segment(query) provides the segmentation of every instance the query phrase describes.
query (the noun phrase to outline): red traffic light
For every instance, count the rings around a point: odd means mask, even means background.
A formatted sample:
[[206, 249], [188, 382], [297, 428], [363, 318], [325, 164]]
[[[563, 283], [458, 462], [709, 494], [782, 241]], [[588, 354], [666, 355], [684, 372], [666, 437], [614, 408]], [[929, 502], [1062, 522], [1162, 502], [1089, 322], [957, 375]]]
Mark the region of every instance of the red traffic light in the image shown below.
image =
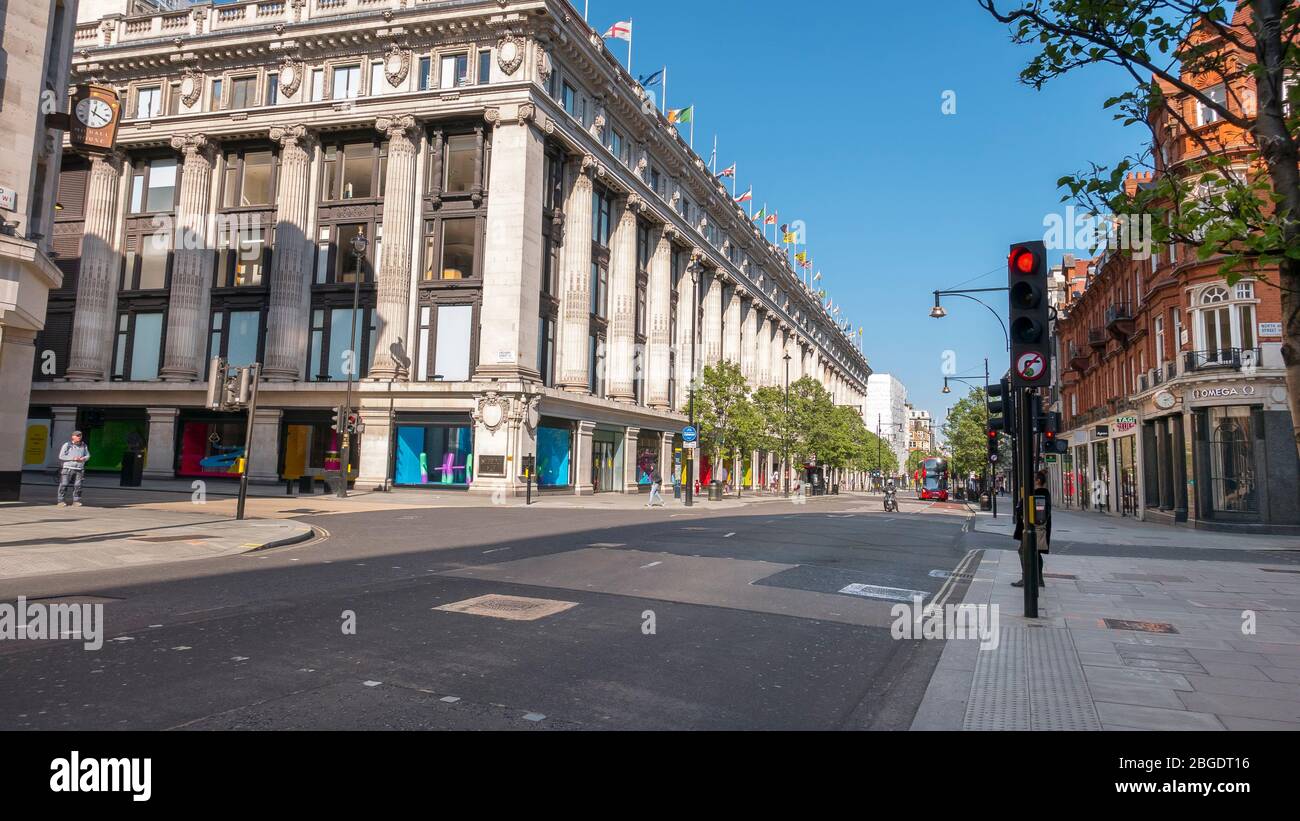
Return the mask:
[[998, 436], [998, 430], [990, 430], [987, 432], [990, 440], [996, 440]]
[[1011, 252], [1009, 259], [1009, 265], [1012, 271], [1020, 274], [1027, 275], [1034, 273], [1037, 266], [1037, 260], [1033, 251], [1025, 247], [1016, 247]]

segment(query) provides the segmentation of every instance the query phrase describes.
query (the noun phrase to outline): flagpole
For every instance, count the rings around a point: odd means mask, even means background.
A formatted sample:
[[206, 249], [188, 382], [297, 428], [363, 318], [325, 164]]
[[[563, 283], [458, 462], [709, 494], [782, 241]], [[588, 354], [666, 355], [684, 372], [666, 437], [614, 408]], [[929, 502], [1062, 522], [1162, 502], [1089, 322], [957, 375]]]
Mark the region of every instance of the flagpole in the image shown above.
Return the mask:
[[662, 113], [666, 114], [667, 110], [667, 69], [665, 64], [663, 69], [662, 86]]
[[633, 71], [633, 65], [632, 61], [633, 53], [633, 40], [634, 32], [633, 19], [629, 17], [628, 32], [628, 61], [627, 70], [630, 76]]

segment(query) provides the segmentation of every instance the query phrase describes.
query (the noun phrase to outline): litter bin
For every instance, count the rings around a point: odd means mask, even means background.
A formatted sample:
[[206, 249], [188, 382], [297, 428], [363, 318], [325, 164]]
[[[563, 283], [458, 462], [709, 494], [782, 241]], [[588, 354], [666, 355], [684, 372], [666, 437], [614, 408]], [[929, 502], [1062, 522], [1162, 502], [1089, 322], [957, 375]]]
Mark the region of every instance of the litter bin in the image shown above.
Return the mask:
[[129, 451], [123, 454], [120, 481], [120, 487], [140, 487], [142, 483], [142, 476], [145, 457], [144, 453]]
[[992, 509], [991, 497], [987, 494], [982, 494], [980, 497], [980, 506], [981, 510], [988, 511]]
[[836, 483], [832, 485], [832, 495], [840, 495], [840, 484]]
[[723, 484], [715, 481], [710, 483], [708, 491], [708, 499], [710, 502], [723, 500]]
[[299, 493], [304, 493], [308, 495], [315, 495], [315, 478], [311, 475], [304, 475], [298, 478], [298, 487]]

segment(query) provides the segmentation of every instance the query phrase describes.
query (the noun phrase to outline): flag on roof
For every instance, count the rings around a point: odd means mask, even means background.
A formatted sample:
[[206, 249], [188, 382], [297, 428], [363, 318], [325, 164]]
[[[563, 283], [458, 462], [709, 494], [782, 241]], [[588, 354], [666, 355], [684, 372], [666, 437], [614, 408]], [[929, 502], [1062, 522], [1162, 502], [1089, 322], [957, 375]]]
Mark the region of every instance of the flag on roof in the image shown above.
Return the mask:
[[603, 36], [606, 39], [619, 39], [631, 42], [632, 36], [632, 21], [627, 21], [623, 22], [615, 22]]

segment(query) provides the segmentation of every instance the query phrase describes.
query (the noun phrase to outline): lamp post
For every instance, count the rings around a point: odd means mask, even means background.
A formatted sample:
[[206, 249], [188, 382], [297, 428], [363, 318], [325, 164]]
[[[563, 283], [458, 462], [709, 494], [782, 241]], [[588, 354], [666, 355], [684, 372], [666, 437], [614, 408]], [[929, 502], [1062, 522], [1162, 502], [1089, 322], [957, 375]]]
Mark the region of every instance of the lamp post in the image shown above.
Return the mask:
[[783, 358], [785, 364], [784, 389], [783, 443], [783, 477], [784, 497], [789, 498], [790, 491], [789, 436], [789, 372], [790, 362], [792, 358], [787, 350]]
[[346, 370], [347, 379], [344, 405], [340, 420], [344, 428], [342, 432], [341, 467], [342, 474], [338, 497], [347, 499], [351, 457], [351, 440], [352, 434], [349, 423], [352, 415], [353, 387], [355, 371], [359, 364], [359, 358], [357, 354], [357, 316], [359, 309], [359, 293], [361, 281], [364, 277], [365, 256], [368, 245], [366, 237], [361, 233], [354, 237], [351, 242], [356, 264], [353, 274], [354, 282], [351, 321], [351, 334], [348, 354], [350, 358]]
[[[701, 296], [700, 291], [702, 266], [697, 259], [692, 259], [688, 267], [692, 278], [693, 290], [691, 329], [691, 363], [690, 367], [691, 377], [689, 388], [688, 423], [691, 428], [695, 428], [695, 398], [698, 318], [701, 307]], [[686, 470], [685, 507], [693, 507], [694, 501], [693, 489], [694, 469], [694, 449], [685, 446], [691, 443], [684, 443], [684, 462]], [[696, 444], [698, 448], [698, 437]]]
[[998, 312], [982, 300], [970, 295], [975, 293], [1006, 292], [1010, 289], [1003, 288], [952, 290], [934, 290], [934, 306], [929, 315], [931, 318], [942, 319], [947, 316], [947, 312], [941, 305], [941, 296], [957, 296], [975, 301], [988, 309], [998, 320], [1003, 330], [1006, 343], [1006, 350], [1010, 351], [1010, 342], [1005, 321]]

